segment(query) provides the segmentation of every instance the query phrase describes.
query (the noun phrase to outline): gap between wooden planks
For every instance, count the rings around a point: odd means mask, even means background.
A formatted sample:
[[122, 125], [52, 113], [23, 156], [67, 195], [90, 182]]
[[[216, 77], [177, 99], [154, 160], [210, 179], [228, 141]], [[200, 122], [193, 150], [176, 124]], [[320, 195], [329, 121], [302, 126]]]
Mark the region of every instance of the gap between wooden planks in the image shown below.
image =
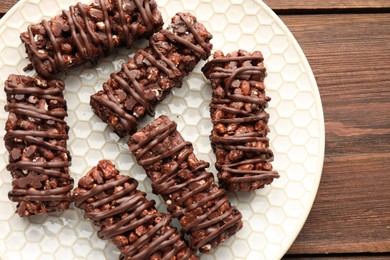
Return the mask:
[[342, 1], [338, 0], [330, 0], [326, 1], [320, 0], [313, 0], [309, 1], [305, 0], [297, 0], [293, 1], [289, 0], [264, 0], [265, 3], [270, 7], [275, 10], [287, 10], [291, 9], [300, 10], [307, 10], [314, 9], [312, 10], [325, 9], [362, 9], [366, 8], [373, 9], [390, 8], [390, 0], [346, 0]]
[[[301, 0], [297, 0], [293, 1], [289, 0], [264, 0], [264, 2], [276, 11], [281, 10], [289, 10], [293, 9], [300, 10], [304, 10], [333, 9], [361, 9], [368, 8], [373, 9], [390, 8], [390, 0], [347, 0], [343, 1], [335, 0], [322, 1], [316, 0], [311, 1]], [[2, 0], [0, 3], [0, 16], [7, 12], [12, 6], [18, 2], [18, 0]]]

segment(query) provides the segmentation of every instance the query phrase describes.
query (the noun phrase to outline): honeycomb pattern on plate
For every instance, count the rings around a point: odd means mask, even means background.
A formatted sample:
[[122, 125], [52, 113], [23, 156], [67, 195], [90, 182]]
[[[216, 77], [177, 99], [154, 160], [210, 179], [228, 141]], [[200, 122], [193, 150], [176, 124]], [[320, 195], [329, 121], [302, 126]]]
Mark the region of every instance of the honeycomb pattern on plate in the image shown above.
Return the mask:
[[[240, 48], [250, 50], [258, 49], [263, 52], [268, 73], [266, 80], [269, 96], [273, 97], [269, 107], [271, 132], [269, 136], [275, 153], [274, 165], [282, 177], [263, 190], [247, 194], [230, 194], [231, 201], [243, 212], [244, 228], [235, 237], [228, 240], [213, 253], [202, 255], [202, 259], [279, 259], [287, 250], [300, 230], [309, 212], [317, 190], [322, 168], [324, 144], [323, 114], [318, 90], [310, 68], [302, 52], [287, 28], [264, 3], [253, 0], [194, 0], [190, 1], [168, 0], [157, 0], [166, 22], [178, 11], [186, 10], [191, 12], [212, 31], [214, 48], [228, 52]], [[90, 221], [84, 220], [81, 211], [73, 208], [61, 214], [23, 219], [14, 214], [15, 205], [6, 198], [11, 186], [11, 177], [5, 168], [8, 158], [4, 145], [0, 145], [0, 259], [117, 259], [118, 252], [110, 243], [97, 239], [95, 228]], [[124, 174], [130, 174], [140, 182], [140, 189], [149, 192], [148, 197], [156, 199], [157, 205], [164, 211], [164, 206], [157, 197], [151, 194], [150, 182], [131, 156], [126, 145], [126, 139], [120, 139], [93, 114], [89, 106], [89, 96], [99, 90], [111, 72], [119, 70], [121, 63], [125, 62], [131, 52], [123, 49], [101, 61], [96, 68], [89, 66], [79, 67], [63, 78], [66, 84], [65, 96], [68, 102], [69, 114], [67, 121], [71, 129], [69, 147], [73, 157], [71, 172], [76, 181], [102, 158], [111, 159]], [[212, 126], [210, 121], [208, 107], [211, 91], [200, 71], [202, 62], [186, 80], [181, 89], [177, 89], [158, 107], [156, 115], [166, 114], [178, 123], [178, 129], [186, 139], [194, 143], [197, 155], [210, 162], [215, 162], [208, 138]], [[50, 18], [77, 1], [59, 0], [23, 0], [0, 21], [0, 107], [5, 105], [4, 81], [10, 73], [22, 73], [28, 62], [19, 38], [19, 33], [25, 30], [28, 24], [38, 22], [43, 18]], [[7, 113], [0, 109], [0, 137], [3, 138]], [[150, 118], [142, 121], [142, 126], [150, 122]], [[146, 43], [141, 41], [137, 47]]]

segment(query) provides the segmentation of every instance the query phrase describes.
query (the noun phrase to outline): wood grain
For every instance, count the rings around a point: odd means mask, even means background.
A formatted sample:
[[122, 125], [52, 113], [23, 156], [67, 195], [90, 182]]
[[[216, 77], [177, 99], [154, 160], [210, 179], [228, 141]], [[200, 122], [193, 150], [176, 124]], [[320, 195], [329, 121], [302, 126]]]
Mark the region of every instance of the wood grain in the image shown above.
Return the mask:
[[13, 6], [19, 1], [17, 0], [1, 0], [0, 5], [0, 15], [2, 16], [4, 14]]
[[275, 10], [289, 10], [294, 9], [299, 10], [303, 9], [304, 10], [313, 10], [326, 9], [330, 10], [341, 9], [373, 9], [390, 8], [390, 0], [346, 0], [342, 1], [336, 0], [330, 0], [326, 1], [316, 0], [309, 1], [303, 0], [297, 0], [293, 1], [287, 0], [262, 0], [270, 7]]
[[302, 231], [288, 253], [290, 254], [348, 253], [353, 252], [390, 252], [390, 125], [390, 51], [390, 14], [348, 15], [318, 15], [294, 16], [280, 16], [300, 43], [308, 59], [318, 83], [323, 103], [326, 126], [326, 153], [322, 179], [314, 206]]

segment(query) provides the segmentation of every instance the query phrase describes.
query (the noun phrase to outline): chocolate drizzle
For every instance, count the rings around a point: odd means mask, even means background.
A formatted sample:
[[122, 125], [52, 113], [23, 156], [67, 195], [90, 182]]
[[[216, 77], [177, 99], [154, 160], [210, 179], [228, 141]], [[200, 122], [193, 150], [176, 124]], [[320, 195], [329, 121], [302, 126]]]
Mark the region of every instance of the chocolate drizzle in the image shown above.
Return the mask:
[[[86, 210], [84, 215], [94, 221], [100, 228], [98, 232], [99, 238], [113, 241], [118, 247], [122, 254], [121, 259], [139, 260], [152, 258], [158, 254], [162, 259], [170, 260], [173, 256], [177, 259], [197, 259], [189, 249], [174, 228], [170, 227], [171, 216], [158, 212], [154, 207], [155, 202], [147, 200], [144, 192], [137, 190], [138, 182], [134, 179], [128, 176], [120, 175], [111, 162], [103, 160], [98, 165], [92, 169], [79, 181], [79, 187], [75, 189], [74, 194], [76, 207]], [[89, 185], [87, 179], [95, 177], [95, 181], [98, 181], [100, 175], [105, 177], [106, 181], [100, 184], [96, 183], [89, 189], [85, 189], [85, 185]]]
[[[181, 140], [171, 141], [174, 143], [179, 143], [178, 145], [174, 146], [162, 153], [152, 157], [146, 155], [154, 147], [176, 131], [176, 125], [173, 121], [168, 124], [149, 133], [146, 139], [132, 146], [132, 151], [136, 151], [136, 158], [139, 164], [144, 167], [163, 160], [172, 157], [180, 152], [180, 155], [174, 163], [174, 166], [159, 178], [154, 179], [152, 185], [154, 193], [161, 195], [167, 195], [177, 191], [184, 187], [189, 185], [194, 182], [200, 181], [212, 177], [211, 173], [205, 171], [205, 168], [209, 167], [209, 164], [201, 160], [200, 163], [195, 169], [190, 171], [193, 173], [199, 172], [201, 174], [197, 178], [191, 179], [182, 184], [175, 183], [175, 178], [179, 173], [179, 167], [183, 162], [187, 160], [189, 155], [193, 154], [193, 148], [191, 142], [180, 142]], [[183, 202], [188, 197], [194, 196], [196, 191], [192, 191], [188, 193], [187, 197], [182, 198], [179, 202]], [[181, 210], [175, 214], [175, 217], [181, 217], [185, 210]], [[170, 206], [173, 210], [176, 206]]]
[[134, 0], [134, 2], [137, 7], [146, 26], [146, 30], [148, 31], [152, 31], [153, 27], [152, 22], [152, 11], [151, 13], [150, 7], [149, 0], [143, 0], [145, 7], [143, 5], [139, 0]]
[[[216, 58], [208, 62], [202, 69], [206, 77], [211, 80], [214, 92], [210, 108], [214, 129], [210, 137], [214, 151], [222, 154], [217, 159], [216, 167], [220, 171], [219, 176], [222, 185], [230, 190], [247, 191], [262, 187], [263, 183], [279, 177], [278, 173], [269, 169], [256, 169], [265, 164], [270, 165], [274, 158], [273, 152], [269, 147], [269, 140], [266, 136], [268, 132], [267, 124], [269, 116], [264, 110], [268, 105], [270, 98], [265, 96], [263, 80], [266, 75], [266, 71], [263, 65], [263, 57], [259, 51], [252, 54], [242, 51], [224, 56], [220, 52], [216, 54]], [[228, 129], [240, 129], [238, 131]]]
[[[172, 23], [169, 28], [158, 33], [150, 39], [149, 47], [139, 51], [135, 55], [132, 59], [122, 65], [122, 70], [118, 73], [113, 73], [110, 80], [103, 84], [103, 91], [91, 96], [91, 105], [94, 109], [95, 113], [110, 125], [119, 136], [124, 136], [127, 132], [131, 133], [135, 132], [138, 119], [142, 117], [146, 114], [153, 116], [155, 107], [170, 91], [175, 86], [181, 86], [183, 77], [187, 75], [201, 58], [205, 59], [209, 56], [211, 48], [209, 41], [212, 37], [201, 24], [197, 23], [196, 18], [187, 13], [179, 13], [172, 19]], [[127, 95], [123, 98], [119, 98], [116, 94], [119, 88]], [[146, 7], [145, 11], [147, 14], [148, 10]]]
[[[147, 37], [160, 29], [162, 25], [162, 21], [161, 16], [157, 9], [157, 4], [152, 0], [136, 0], [130, 1], [116, 0], [108, 3], [104, 0], [98, 0], [89, 5], [85, 5], [78, 3], [74, 6], [70, 6], [68, 10], [63, 10], [61, 15], [57, 16], [49, 21], [44, 19], [40, 24], [32, 25], [28, 27], [27, 32], [21, 34], [21, 39], [25, 44], [29, 58], [37, 72], [42, 75], [46, 76], [60, 72], [67, 73], [69, 67], [87, 62], [96, 63], [99, 58], [112, 52], [114, 48], [124, 46], [130, 48], [135, 40], [142, 37]], [[42, 47], [41, 41], [45, 41], [46, 45]], [[72, 50], [65, 50], [69, 48]]]
[[67, 134], [68, 128], [64, 119], [66, 115], [66, 102], [63, 98], [64, 85], [62, 81], [56, 80], [48, 80], [15, 75], [10, 75], [4, 86], [8, 102], [4, 109], [10, 113], [6, 124], [5, 145], [10, 154], [10, 163], [6, 166], [13, 176], [13, 189], [8, 193], [11, 201], [19, 202], [17, 212], [23, 216], [65, 209], [57, 206], [61, 204], [66, 208], [72, 199], [70, 193], [73, 187], [73, 180], [69, 175], [68, 169], [70, 165], [70, 155], [66, 147]]
[[215, 184], [213, 175], [205, 170], [210, 164], [198, 160], [194, 157], [192, 144], [183, 140], [182, 136], [176, 131], [176, 123], [170, 120], [165, 116], [161, 116], [142, 130], [133, 135], [129, 140], [130, 150], [134, 153], [139, 164], [144, 167], [148, 176], [152, 181], [152, 187], [155, 194], [161, 195], [168, 205], [168, 211], [175, 217], [179, 219], [182, 226], [182, 232], [190, 235], [190, 246], [194, 249], [200, 249], [203, 253], [216, 247], [228, 237], [235, 233], [242, 227], [241, 214], [229, 204], [225, 191]]

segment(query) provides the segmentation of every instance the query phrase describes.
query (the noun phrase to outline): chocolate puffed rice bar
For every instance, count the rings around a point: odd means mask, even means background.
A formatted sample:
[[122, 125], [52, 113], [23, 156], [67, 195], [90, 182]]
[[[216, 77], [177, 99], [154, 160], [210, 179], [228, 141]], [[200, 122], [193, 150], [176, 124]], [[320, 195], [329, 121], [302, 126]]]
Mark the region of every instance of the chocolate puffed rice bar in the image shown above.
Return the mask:
[[247, 192], [261, 188], [270, 183], [276, 178], [280, 178], [278, 172], [274, 171], [271, 163], [274, 158], [273, 152], [270, 148], [267, 136], [269, 131], [268, 124], [269, 115], [265, 110], [270, 99], [265, 92], [264, 79], [266, 75], [266, 70], [263, 64], [264, 59], [261, 52], [257, 51], [252, 53], [241, 50], [224, 55], [221, 51], [214, 52], [214, 59], [208, 62], [202, 69], [205, 76], [211, 80], [211, 86], [213, 90], [210, 111], [213, 128], [210, 137], [212, 147], [217, 159], [216, 166], [220, 185], [230, 191]]
[[235, 207], [231, 205], [224, 189], [218, 187], [214, 180], [214, 176], [205, 170], [209, 164], [195, 157], [192, 144], [184, 139], [176, 129], [176, 123], [170, 120], [165, 116], [161, 116], [130, 137], [128, 144], [137, 161], [145, 170], [152, 183], [153, 193], [162, 196], [168, 206], [168, 210], [174, 217], [179, 219], [182, 226], [182, 232], [189, 236], [190, 247], [205, 252], [211, 251], [242, 228], [242, 215]]
[[170, 225], [171, 220], [171, 216], [160, 212], [154, 207], [155, 201], [145, 199], [145, 193], [137, 190], [138, 182], [131, 177], [119, 174], [119, 172], [111, 162], [106, 160], [101, 160], [96, 167], [92, 168], [88, 173], [79, 180], [78, 186], [73, 193], [75, 200], [76, 207], [85, 210], [85, 217], [89, 218], [101, 229], [97, 232], [99, 238], [112, 241], [121, 253], [120, 259], [130, 260], [157, 259], [197, 260], [198, 258], [190, 249], [175, 228]]
[[38, 24], [30, 25], [27, 30], [20, 35], [21, 40], [25, 45], [27, 54], [31, 64], [28, 70], [32, 66], [38, 74], [47, 76], [61, 72], [67, 72], [70, 67], [88, 62], [96, 63], [100, 58], [109, 55], [115, 48], [122, 47], [130, 48], [135, 40], [143, 38], [148, 38], [155, 32], [160, 30], [163, 24], [161, 13], [157, 10], [157, 3], [153, 0], [95, 0], [90, 5], [79, 3], [69, 7], [69, 10], [63, 10], [61, 14], [56, 16], [48, 21], [44, 19]]
[[10, 200], [18, 203], [16, 212], [22, 217], [43, 214], [49, 212], [66, 210], [72, 201], [71, 192], [73, 188], [73, 179], [69, 176], [70, 155], [67, 149], [68, 127], [64, 119], [67, 115], [67, 109], [66, 102], [63, 98], [64, 83], [57, 79], [46, 79], [39, 77], [32, 77], [16, 75], [10, 75], [5, 83], [5, 90], [7, 97], [7, 104], [4, 109], [9, 113], [5, 128], [6, 132], [4, 138], [5, 146], [9, 154], [9, 163], [7, 167], [12, 176], [12, 189], [8, 195]]
[[122, 65], [121, 71], [117, 73], [113, 73], [108, 81], [103, 84], [103, 90], [91, 96], [90, 103], [95, 114], [99, 116], [103, 121], [108, 123], [115, 133], [121, 137], [136, 132], [139, 119], [145, 116], [145, 114], [154, 115], [154, 110], [157, 104], [161, 102], [171, 91], [173, 87], [181, 87], [184, 77], [190, 73], [201, 59], [205, 59], [209, 56], [212, 46], [209, 42], [212, 36], [201, 23], [197, 22], [196, 18], [188, 13], [178, 13], [172, 18], [172, 22], [168, 28], [157, 33], [150, 39], [149, 47], [142, 50], [137, 51], [134, 57]]

